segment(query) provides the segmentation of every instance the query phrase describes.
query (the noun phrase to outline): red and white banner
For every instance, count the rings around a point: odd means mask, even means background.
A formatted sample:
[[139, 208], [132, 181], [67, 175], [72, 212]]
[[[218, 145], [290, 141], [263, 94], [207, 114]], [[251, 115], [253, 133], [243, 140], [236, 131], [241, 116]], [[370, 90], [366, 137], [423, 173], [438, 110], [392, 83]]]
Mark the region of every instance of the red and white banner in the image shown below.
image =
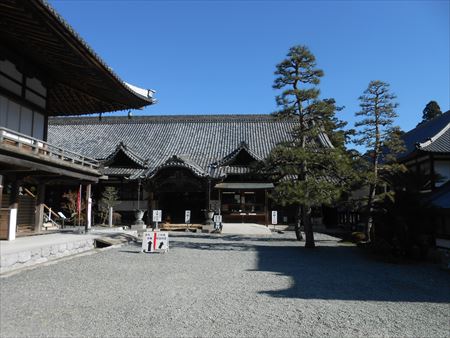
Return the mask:
[[81, 213], [81, 209], [82, 191], [82, 185], [80, 184], [78, 193], [77, 198], [77, 206], [78, 222], [80, 225]]

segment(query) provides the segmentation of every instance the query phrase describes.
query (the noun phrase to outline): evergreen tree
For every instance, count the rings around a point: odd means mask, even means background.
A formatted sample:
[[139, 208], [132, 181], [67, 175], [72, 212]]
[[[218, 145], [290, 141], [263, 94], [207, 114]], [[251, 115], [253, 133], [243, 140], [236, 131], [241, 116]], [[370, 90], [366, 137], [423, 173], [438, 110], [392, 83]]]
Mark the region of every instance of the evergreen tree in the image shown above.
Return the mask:
[[119, 199], [118, 192], [116, 188], [111, 186], [107, 186], [102, 193], [101, 198], [99, 202], [99, 207], [101, 222], [103, 224], [105, 224], [107, 217], [108, 219], [109, 210], [117, 205]]
[[400, 137], [402, 133], [400, 128], [393, 126], [394, 120], [397, 116], [395, 109], [398, 105], [395, 101], [396, 96], [389, 91], [389, 84], [377, 80], [370, 82], [363, 95], [359, 97], [361, 110], [354, 115], [363, 119], [354, 124], [358, 129], [353, 143], [365, 146], [368, 152], [370, 159], [370, 166], [367, 173], [367, 178], [369, 185], [369, 191], [367, 205], [368, 214], [366, 228], [367, 236], [367, 240], [371, 241], [371, 231], [373, 224], [373, 205], [376, 195], [377, 188], [383, 183], [386, 175], [399, 170], [403, 170], [403, 166], [394, 162], [396, 154], [404, 150], [403, 143]]
[[[274, 178], [279, 181], [272, 195], [277, 202], [283, 205], [298, 205], [299, 221], [296, 225], [296, 231], [297, 239], [302, 239], [300, 231], [300, 221], [304, 225], [306, 241], [304, 246], [311, 249], [315, 246], [313, 233], [310, 219], [312, 207], [331, 203], [339, 197], [351, 175], [351, 161], [344, 149], [345, 133], [337, 131], [346, 124], [339, 120], [335, 116], [336, 111], [340, 110], [333, 99], [320, 100], [318, 85], [323, 74], [322, 70], [316, 68], [315, 56], [304, 46], [295, 46], [290, 49], [285, 60], [276, 66], [275, 79], [273, 87], [283, 91], [275, 98], [280, 110], [274, 113], [275, 117], [292, 119], [297, 122], [292, 134], [294, 140], [279, 145], [273, 149], [266, 161], [266, 170], [274, 174]], [[331, 144], [330, 139], [340, 145], [334, 148]]]
[[417, 125], [419, 125], [432, 119], [438, 116], [442, 115], [442, 111], [441, 111], [440, 107], [436, 101], [430, 101], [426, 106], [423, 111], [422, 121]]

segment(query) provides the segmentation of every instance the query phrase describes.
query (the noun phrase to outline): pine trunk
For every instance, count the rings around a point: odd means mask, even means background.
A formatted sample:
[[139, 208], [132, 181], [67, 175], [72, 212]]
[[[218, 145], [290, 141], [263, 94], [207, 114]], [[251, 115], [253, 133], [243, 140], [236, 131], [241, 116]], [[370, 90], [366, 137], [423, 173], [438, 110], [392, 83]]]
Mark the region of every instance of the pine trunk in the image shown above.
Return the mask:
[[372, 217], [373, 211], [373, 202], [375, 198], [376, 191], [376, 187], [374, 185], [370, 185], [368, 203], [368, 216], [366, 224], [366, 241], [369, 242], [372, 240], [372, 236], [371, 236], [373, 224], [373, 215]]
[[305, 235], [305, 248], [315, 248], [315, 244], [314, 235], [311, 222], [311, 208], [308, 206], [303, 206], [304, 210], [303, 215], [303, 220]]
[[297, 220], [295, 226], [295, 232], [297, 240], [301, 241], [303, 238], [301, 231], [302, 217], [303, 214], [301, 205], [299, 205], [298, 208]]

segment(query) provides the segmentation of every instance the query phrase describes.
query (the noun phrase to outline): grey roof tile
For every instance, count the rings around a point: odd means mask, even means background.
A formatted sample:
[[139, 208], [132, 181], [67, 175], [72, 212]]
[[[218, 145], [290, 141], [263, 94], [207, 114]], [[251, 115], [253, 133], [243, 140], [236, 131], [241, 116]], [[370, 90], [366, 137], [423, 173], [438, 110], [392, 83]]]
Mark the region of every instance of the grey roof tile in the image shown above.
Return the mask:
[[[278, 120], [269, 115], [192, 115], [188, 116], [137, 116], [130, 119], [126, 117], [104, 117], [101, 121], [96, 117], [56, 118], [49, 119], [49, 131], [48, 136], [49, 142], [61, 147], [79, 152], [90, 157], [103, 160], [115, 152], [120, 141], [133, 150], [133, 154], [143, 160], [147, 161], [148, 173], [163, 165], [175, 155], [182, 160], [186, 166], [194, 168], [200, 173], [209, 173], [212, 164], [220, 162], [242, 148], [243, 142], [250, 153], [257, 158], [262, 159], [266, 158], [272, 148], [280, 142], [292, 140], [291, 132], [296, 122], [291, 120]], [[228, 170], [223, 170], [219, 173], [224, 173]]]
[[[406, 151], [402, 153], [397, 157], [403, 158], [409, 155], [418, 149], [417, 145], [425, 142], [437, 135], [441, 131], [450, 123], [450, 110], [435, 118], [420, 125], [406, 133], [402, 137], [405, 144]], [[431, 149], [434, 149], [439, 151], [450, 152], [450, 146], [448, 142], [448, 134], [446, 134], [437, 144], [436, 146], [433, 146], [427, 149], [420, 149], [427, 151], [435, 151]]]

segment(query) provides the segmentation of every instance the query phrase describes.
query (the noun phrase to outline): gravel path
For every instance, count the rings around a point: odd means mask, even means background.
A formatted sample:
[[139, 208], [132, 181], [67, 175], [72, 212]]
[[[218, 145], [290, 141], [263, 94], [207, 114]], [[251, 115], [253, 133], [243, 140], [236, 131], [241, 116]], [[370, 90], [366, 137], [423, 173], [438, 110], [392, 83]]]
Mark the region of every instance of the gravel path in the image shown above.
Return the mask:
[[266, 337], [295, 336], [373, 336], [450, 337], [450, 274], [433, 265], [392, 265], [367, 259], [357, 248], [341, 245], [329, 236], [317, 235], [319, 248], [307, 251], [296, 242], [292, 233], [270, 237], [243, 238], [236, 236], [205, 235], [179, 233], [171, 236], [171, 251], [166, 254], [142, 254], [137, 246], [129, 245], [35, 269], [0, 279], [0, 336], [101, 336], [118, 337], [141, 336], [261, 336]]

